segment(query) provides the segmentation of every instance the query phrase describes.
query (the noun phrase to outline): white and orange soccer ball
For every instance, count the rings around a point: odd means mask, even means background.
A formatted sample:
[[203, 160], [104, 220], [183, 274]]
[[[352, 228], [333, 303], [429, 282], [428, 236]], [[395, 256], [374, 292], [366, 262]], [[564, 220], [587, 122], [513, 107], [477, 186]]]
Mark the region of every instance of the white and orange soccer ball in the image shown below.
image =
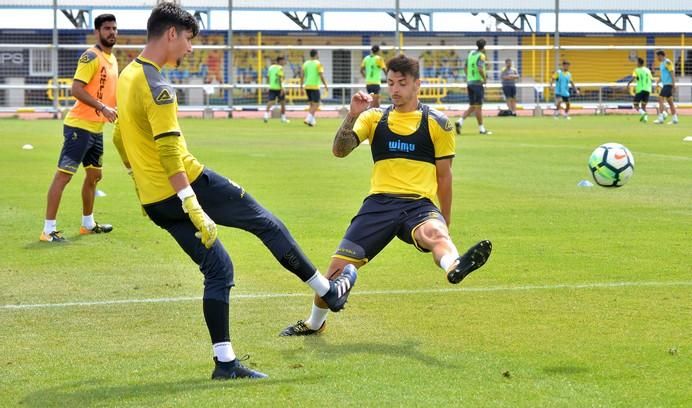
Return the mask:
[[591, 155], [589, 159], [588, 165], [595, 182], [599, 185], [605, 187], [620, 187], [627, 183], [633, 174], [634, 170], [634, 159], [630, 151], [623, 145], [616, 143], [606, 143], [596, 148]]

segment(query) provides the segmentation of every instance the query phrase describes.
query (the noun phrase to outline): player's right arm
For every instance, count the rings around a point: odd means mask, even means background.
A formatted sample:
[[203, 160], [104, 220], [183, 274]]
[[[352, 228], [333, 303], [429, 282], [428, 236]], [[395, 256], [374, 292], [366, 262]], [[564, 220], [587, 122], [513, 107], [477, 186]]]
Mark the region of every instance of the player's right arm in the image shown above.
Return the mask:
[[81, 102], [93, 108], [111, 122], [114, 122], [117, 117], [117, 112], [114, 107], [109, 107], [87, 92], [86, 86], [97, 73], [100, 65], [96, 53], [89, 50], [82, 54], [79, 60], [73, 79], [71, 90], [73, 96]]
[[354, 127], [361, 113], [367, 110], [372, 100], [372, 96], [362, 91], [358, 91], [352, 98], [349, 113], [336, 133], [333, 143], [333, 154], [337, 157], [343, 158], [349, 154], [360, 144], [361, 140], [358, 134], [354, 131]]
[[122, 163], [127, 169], [129, 174], [131, 171], [131, 166], [126, 152], [123, 143], [119, 125], [117, 120], [114, 122], [114, 126], [112, 138], [114, 144], [121, 158]]
[[360, 72], [363, 78], [366, 78], [365, 64], [365, 60], [364, 58], [361, 64], [360, 71]]

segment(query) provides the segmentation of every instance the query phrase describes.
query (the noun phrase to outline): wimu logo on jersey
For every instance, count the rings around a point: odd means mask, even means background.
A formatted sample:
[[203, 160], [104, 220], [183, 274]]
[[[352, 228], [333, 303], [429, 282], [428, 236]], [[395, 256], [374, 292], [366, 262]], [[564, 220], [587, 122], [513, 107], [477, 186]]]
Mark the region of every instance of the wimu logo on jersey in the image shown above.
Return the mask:
[[406, 153], [415, 151], [416, 145], [413, 143], [408, 143], [402, 142], [399, 140], [395, 140], [397, 141], [392, 141], [388, 142], [388, 147], [390, 152], [404, 152]]

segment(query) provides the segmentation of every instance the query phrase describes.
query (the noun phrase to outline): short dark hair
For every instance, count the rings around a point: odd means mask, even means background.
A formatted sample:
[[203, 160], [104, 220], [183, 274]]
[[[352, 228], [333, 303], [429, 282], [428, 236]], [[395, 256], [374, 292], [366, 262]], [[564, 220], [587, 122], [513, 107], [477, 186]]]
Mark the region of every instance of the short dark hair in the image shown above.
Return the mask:
[[279, 56], [276, 58], [276, 62], [279, 63], [284, 60], [285, 60], [285, 57], [283, 56]]
[[404, 75], [410, 75], [414, 77], [414, 79], [420, 79], [420, 69], [418, 60], [414, 58], [405, 56], [404, 54], [399, 54], [399, 55], [390, 59], [387, 63], [387, 72], [391, 71], [400, 73]]
[[309, 54], [311, 58], [312, 57], [313, 58], [317, 56], [318, 52], [316, 49], [312, 49]]
[[570, 62], [566, 60], [563, 60], [562, 63], [562, 65], [570, 65]]
[[477, 40], [476, 43], [478, 50], [483, 50], [486, 44], [486, 40], [481, 38], [482, 39]]
[[101, 14], [95, 18], [94, 23], [95, 29], [100, 29], [104, 22], [116, 22], [116, 17], [112, 14]]
[[157, 38], [164, 34], [171, 26], [175, 27], [177, 32], [187, 30], [191, 30], [194, 38], [199, 32], [199, 26], [193, 15], [182, 8], [172, 3], [167, 2], [163, 2], [153, 9], [147, 23], [147, 39]]
[[371, 47], [371, 51], [374, 53], [376, 53], [380, 51], [380, 49], [379, 45], [374, 45]]
[[665, 51], [663, 50], [657, 50], [656, 53], [657, 56], [665, 56]]
[[644, 59], [640, 57], [637, 58], [638, 65], [643, 66], [645, 63]]

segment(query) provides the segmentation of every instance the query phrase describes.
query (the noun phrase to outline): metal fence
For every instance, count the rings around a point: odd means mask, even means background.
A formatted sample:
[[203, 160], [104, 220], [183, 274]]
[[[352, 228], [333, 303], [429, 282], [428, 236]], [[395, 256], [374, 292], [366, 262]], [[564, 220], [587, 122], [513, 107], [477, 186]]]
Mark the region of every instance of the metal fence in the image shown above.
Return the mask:
[[[685, 103], [692, 103], [692, 86], [689, 79], [692, 72], [692, 53], [684, 35], [652, 35], [598, 36], [562, 35], [558, 48], [552, 34], [510, 33], [403, 33], [323, 32], [236, 32], [204, 30], [195, 40], [193, 53], [176, 69], [166, 68], [163, 73], [179, 90], [179, 101], [183, 109], [226, 109], [257, 106], [266, 102], [267, 70], [279, 55], [286, 58], [286, 84], [289, 89], [289, 105], [303, 107], [305, 98], [297, 90], [301, 68], [311, 49], [317, 49], [330, 87], [323, 95], [326, 105], [339, 106], [347, 103], [353, 91], [364, 87], [359, 65], [373, 44], [380, 45], [385, 60], [401, 51], [420, 60], [424, 87], [423, 97], [436, 104], [457, 105], [467, 103], [464, 66], [467, 55], [481, 36], [487, 40], [488, 102], [501, 102], [500, 75], [506, 59], [511, 59], [520, 76], [518, 100], [521, 104], [549, 103], [553, 97], [549, 85], [556, 60], [570, 60], [574, 79], [582, 94], [574, 99], [577, 103], [624, 104], [630, 100], [630, 90], [625, 86], [635, 66], [637, 57], [644, 58], [656, 77], [658, 65], [654, 58], [654, 49], [663, 48], [675, 64], [678, 77], [677, 99]], [[0, 29], [0, 111], [12, 111], [32, 109], [53, 112], [74, 103], [69, 91], [72, 76], [81, 52], [96, 41], [92, 30], [20, 30]], [[145, 41], [145, 31], [121, 31], [114, 51], [121, 69], [138, 55]]]

